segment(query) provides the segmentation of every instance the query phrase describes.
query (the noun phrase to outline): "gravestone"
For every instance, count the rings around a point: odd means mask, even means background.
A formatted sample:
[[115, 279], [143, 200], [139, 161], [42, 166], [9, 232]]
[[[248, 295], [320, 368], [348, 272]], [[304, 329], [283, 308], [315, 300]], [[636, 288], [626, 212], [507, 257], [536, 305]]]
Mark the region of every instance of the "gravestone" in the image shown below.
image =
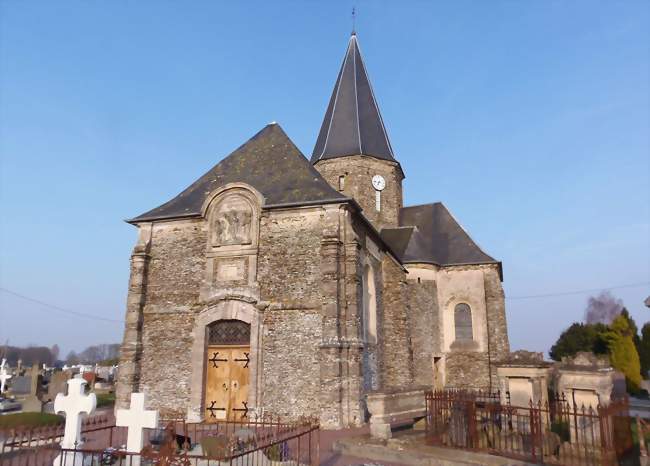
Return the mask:
[[59, 371], [52, 374], [48, 387], [47, 399], [50, 401], [55, 399], [58, 394], [61, 393], [65, 394], [66, 389], [67, 385], [67, 381], [72, 377], [72, 373], [65, 371]]
[[41, 392], [41, 382], [42, 378], [39, 364], [36, 363], [32, 366], [30, 378], [30, 390], [29, 394], [22, 403], [23, 411], [26, 412], [42, 412], [43, 404], [40, 398]]
[[4, 393], [5, 392], [6, 384], [7, 381], [12, 378], [12, 377], [7, 370], [6, 365], [6, 359], [3, 358], [1, 363], [0, 366], [0, 394]]
[[[61, 393], [57, 395], [54, 404], [54, 409], [55, 413], [65, 413], [65, 427], [64, 436], [60, 444], [62, 449], [77, 449], [83, 443], [81, 437], [81, 429], [82, 421], [84, 417], [93, 413], [96, 407], [96, 397], [94, 393], [85, 396], [85, 390], [86, 380], [74, 378], [67, 381], [68, 389], [67, 396]], [[83, 455], [77, 454], [73, 452], [62, 452], [54, 461], [53, 465], [62, 464], [69, 466], [81, 466], [83, 462]]]
[[11, 389], [10, 390], [12, 395], [28, 395], [31, 390], [31, 377], [27, 376], [17, 376], [12, 379]]
[[[145, 410], [145, 393], [131, 393], [130, 409], [118, 409], [116, 413], [116, 426], [124, 426], [128, 428], [127, 446], [126, 451], [130, 453], [135, 453], [139, 454], [142, 450], [144, 445], [143, 428], [156, 428], [158, 425], [158, 412], [151, 410]], [[140, 466], [140, 456], [132, 456], [130, 463], [131, 466]]]

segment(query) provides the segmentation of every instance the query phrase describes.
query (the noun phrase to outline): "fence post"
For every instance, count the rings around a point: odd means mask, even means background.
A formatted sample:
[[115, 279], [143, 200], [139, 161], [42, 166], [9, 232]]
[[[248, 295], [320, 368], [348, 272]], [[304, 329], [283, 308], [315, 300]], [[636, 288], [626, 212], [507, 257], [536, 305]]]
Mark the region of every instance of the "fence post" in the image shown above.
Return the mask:
[[476, 404], [474, 400], [468, 400], [466, 403], [466, 412], [468, 423], [468, 437], [467, 446], [472, 449], [476, 448], [478, 442], [476, 441], [477, 437], [476, 415], [475, 412]]
[[647, 457], [647, 449], [646, 447], [644, 427], [639, 416], [637, 414], [636, 418], [637, 432], [637, 436], [639, 440], [640, 452], [640, 457]]
[[530, 436], [530, 440], [531, 456], [533, 461], [537, 464], [536, 440], [537, 442], [537, 420], [538, 414], [536, 409], [532, 400], [529, 403], [529, 414]]

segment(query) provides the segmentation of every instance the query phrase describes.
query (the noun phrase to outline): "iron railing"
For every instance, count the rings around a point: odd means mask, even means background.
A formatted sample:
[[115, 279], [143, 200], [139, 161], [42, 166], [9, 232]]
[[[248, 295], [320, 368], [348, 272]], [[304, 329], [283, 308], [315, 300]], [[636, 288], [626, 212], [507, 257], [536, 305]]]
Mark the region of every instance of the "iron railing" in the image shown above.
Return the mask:
[[269, 416], [235, 421], [221, 421], [213, 423], [191, 423], [173, 419], [162, 421], [158, 429], [144, 429], [144, 448], [139, 454], [124, 452], [127, 438], [127, 429], [103, 420], [86, 422], [82, 430], [83, 443], [74, 449], [62, 450], [59, 445], [64, 432], [61, 425], [32, 429], [16, 429], [0, 433], [0, 466], [39, 466], [118, 465], [122, 466], [159, 465], [209, 466], [214, 465], [255, 465], [270, 464], [269, 461], [289, 461], [287, 464], [314, 465], [319, 464], [319, 424], [313, 419], [303, 419], [288, 421]]
[[631, 432], [631, 424], [627, 399], [613, 401], [605, 406], [592, 407], [578, 406], [561, 397], [554, 397], [546, 403], [531, 403], [527, 406], [513, 406], [496, 394], [456, 390], [454, 391], [426, 392], [426, 438], [430, 444], [447, 447], [486, 452], [540, 464], [565, 465], [617, 465], [625, 456], [635, 455]]

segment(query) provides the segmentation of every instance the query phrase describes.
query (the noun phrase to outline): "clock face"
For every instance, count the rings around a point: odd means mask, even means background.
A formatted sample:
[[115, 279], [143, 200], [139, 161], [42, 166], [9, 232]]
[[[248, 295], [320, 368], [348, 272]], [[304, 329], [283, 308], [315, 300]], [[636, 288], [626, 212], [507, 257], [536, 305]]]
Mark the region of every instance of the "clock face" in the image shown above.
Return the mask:
[[380, 175], [374, 175], [372, 179], [372, 184], [374, 188], [378, 191], [384, 190], [385, 186], [385, 179]]

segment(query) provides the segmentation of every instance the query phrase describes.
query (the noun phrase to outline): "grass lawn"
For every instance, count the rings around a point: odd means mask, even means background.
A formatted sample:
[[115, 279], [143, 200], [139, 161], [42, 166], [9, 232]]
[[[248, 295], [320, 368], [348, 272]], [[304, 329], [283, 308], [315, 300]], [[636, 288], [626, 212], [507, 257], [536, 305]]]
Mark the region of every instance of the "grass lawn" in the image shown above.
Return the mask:
[[113, 393], [107, 393], [103, 394], [97, 394], [97, 408], [106, 407], [114, 405], [115, 401], [115, 394]]
[[0, 416], [0, 429], [8, 429], [20, 427], [38, 427], [50, 425], [60, 424], [64, 422], [64, 417], [53, 414], [43, 413], [28, 412], [26, 413], [17, 413]]

